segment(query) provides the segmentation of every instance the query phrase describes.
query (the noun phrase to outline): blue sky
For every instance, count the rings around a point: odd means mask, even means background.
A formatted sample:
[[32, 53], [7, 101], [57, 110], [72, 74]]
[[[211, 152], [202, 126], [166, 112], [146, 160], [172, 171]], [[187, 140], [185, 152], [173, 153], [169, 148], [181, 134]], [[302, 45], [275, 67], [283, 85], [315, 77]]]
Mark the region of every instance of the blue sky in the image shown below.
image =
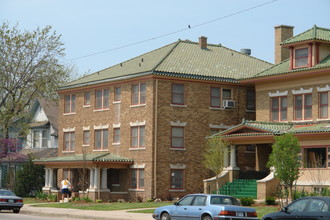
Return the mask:
[[294, 26], [294, 34], [298, 34], [310, 28], [315, 24], [321, 27], [330, 28], [330, 0], [198, 0], [169, 0], [165, 1], [149, 0], [123, 0], [119, 1], [109, 0], [0, 0], [0, 22], [8, 21], [12, 25], [19, 24], [19, 28], [30, 30], [51, 25], [56, 32], [61, 35], [66, 49], [66, 61], [75, 66], [75, 75], [77, 76], [101, 70], [181, 39], [186, 40], [197, 41], [200, 36], [208, 37], [208, 43], [219, 44], [238, 51], [243, 48], [248, 48], [252, 50], [252, 56], [273, 63], [274, 59], [274, 26], [283, 24]]

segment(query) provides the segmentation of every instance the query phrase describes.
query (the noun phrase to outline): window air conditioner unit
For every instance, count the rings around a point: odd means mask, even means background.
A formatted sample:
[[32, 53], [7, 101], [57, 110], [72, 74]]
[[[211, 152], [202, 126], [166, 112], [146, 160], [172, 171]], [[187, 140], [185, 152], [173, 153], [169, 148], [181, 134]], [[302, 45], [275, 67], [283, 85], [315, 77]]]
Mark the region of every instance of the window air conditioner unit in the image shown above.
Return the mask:
[[223, 103], [223, 107], [226, 108], [232, 109], [235, 108], [235, 101], [231, 100], [224, 100]]

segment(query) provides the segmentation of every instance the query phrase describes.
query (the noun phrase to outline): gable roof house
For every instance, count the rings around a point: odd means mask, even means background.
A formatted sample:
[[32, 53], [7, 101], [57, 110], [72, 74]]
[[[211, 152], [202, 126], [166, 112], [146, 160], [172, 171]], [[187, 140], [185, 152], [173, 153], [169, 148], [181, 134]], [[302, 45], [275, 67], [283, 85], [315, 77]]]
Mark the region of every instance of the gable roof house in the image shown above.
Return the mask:
[[[170, 199], [190, 193], [203, 191], [203, 179], [210, 177], [211, 173], [202, 165], [204, 140], [206, 136], [237, 124], [244, 118], [254, 120], [255, 116], [254, 90], [253, 86], [239, 84], [238, 79], [250, 77], [272, 66], [269, 63], [219, 45], [207, 44], [207, 37], [201, 37], [198, 42], [184, 41], [180, 40], [126, 61], [63, 85], [58, 92], [60, 97], [59, 108], [59, 149], [57, 157], [34, 161], [37, 163], [45, 165], [47, 169], [44, 192], [56, 193], [62, 178], [68, 177], [74, 186], [75, 191], [84, 190], [81, 180], [86, 179], [88, 196], [93, 199], [112, 200], [123, 199], [133, 201], [153, 198]], [[86, 177], [81, 173], [86, 168]]]
[[[273, 173], [266, 166], [274, 139], [274, 136], [286, 133], [292, 133], [300, 140], [302, 165], [299, 179], [296, 183], [298, 190], [317, 191], [330, 187], [330, 135], [330, 48], [330, 29], [315, 26], [308, 30], [295, 36], [290, 36], [293, 32], [293, 27], [283, 25], [275, 27], [276, 64], [252, 77], [240, 80], [242, 84], [247, 85], [254, 84], [256, 93], [256, 121], [243, 120], [241, 124], [232, 127], [220, 133], [233, 144], [238, 153], [238, 170], [243, 170], [247, 166], [253, 166], [254, 170], [264, 171], [270, 175], [258, 181], [257, 194], [257, 199], [264, 199], [268, 196], [274, 195], [278, 182]], [[253, 163], [242, 158], [241, 153], [252, 147], [254, 150]]]

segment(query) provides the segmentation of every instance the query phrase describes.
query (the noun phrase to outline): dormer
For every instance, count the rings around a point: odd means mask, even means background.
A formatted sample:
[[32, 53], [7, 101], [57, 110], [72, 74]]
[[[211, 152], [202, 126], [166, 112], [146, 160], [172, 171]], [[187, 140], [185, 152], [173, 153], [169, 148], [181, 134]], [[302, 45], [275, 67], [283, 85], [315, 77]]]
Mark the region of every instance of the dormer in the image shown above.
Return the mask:
[[282, 48], [288, 48], [290, 52], [290, 64], [289, 66], [290, 70], [293, 70], [301, 68], [309, 68], [313, 67], [321, 62], [325, 58], [330, 55], [330, 29], [318, 27], [315, 24], [314, 27], [300, 34], [285, 40], [280, 44]]

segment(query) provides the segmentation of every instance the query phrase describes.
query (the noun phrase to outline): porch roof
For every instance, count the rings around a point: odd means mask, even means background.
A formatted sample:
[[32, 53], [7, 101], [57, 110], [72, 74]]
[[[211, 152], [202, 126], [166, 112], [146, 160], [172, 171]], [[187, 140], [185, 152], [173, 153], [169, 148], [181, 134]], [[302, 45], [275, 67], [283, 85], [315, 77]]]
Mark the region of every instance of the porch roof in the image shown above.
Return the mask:
[[280, 135], [286, 133], [300, 134], [307, 133], [330, 133], [330, 122], [315, 122], [305, 123], [283, 122], [271, 122], [249, 121], [244, 121], [240, 124], [214, 135], [218, 135], [226, 137], [245, 136], [259, 136]]
[[75, 162], [80, 162], [84, 161], [89, 162], [106, 162], [125, 163], [129, 163], [129, 164], [134, 162], [134, 160], [107, 152], [101, 152], [99, 153], [95, 153], [79, 154], [75, 154], [58, 157], [45, 158], [34, 160], [35, 163], [40, 164], [56, 163]]

